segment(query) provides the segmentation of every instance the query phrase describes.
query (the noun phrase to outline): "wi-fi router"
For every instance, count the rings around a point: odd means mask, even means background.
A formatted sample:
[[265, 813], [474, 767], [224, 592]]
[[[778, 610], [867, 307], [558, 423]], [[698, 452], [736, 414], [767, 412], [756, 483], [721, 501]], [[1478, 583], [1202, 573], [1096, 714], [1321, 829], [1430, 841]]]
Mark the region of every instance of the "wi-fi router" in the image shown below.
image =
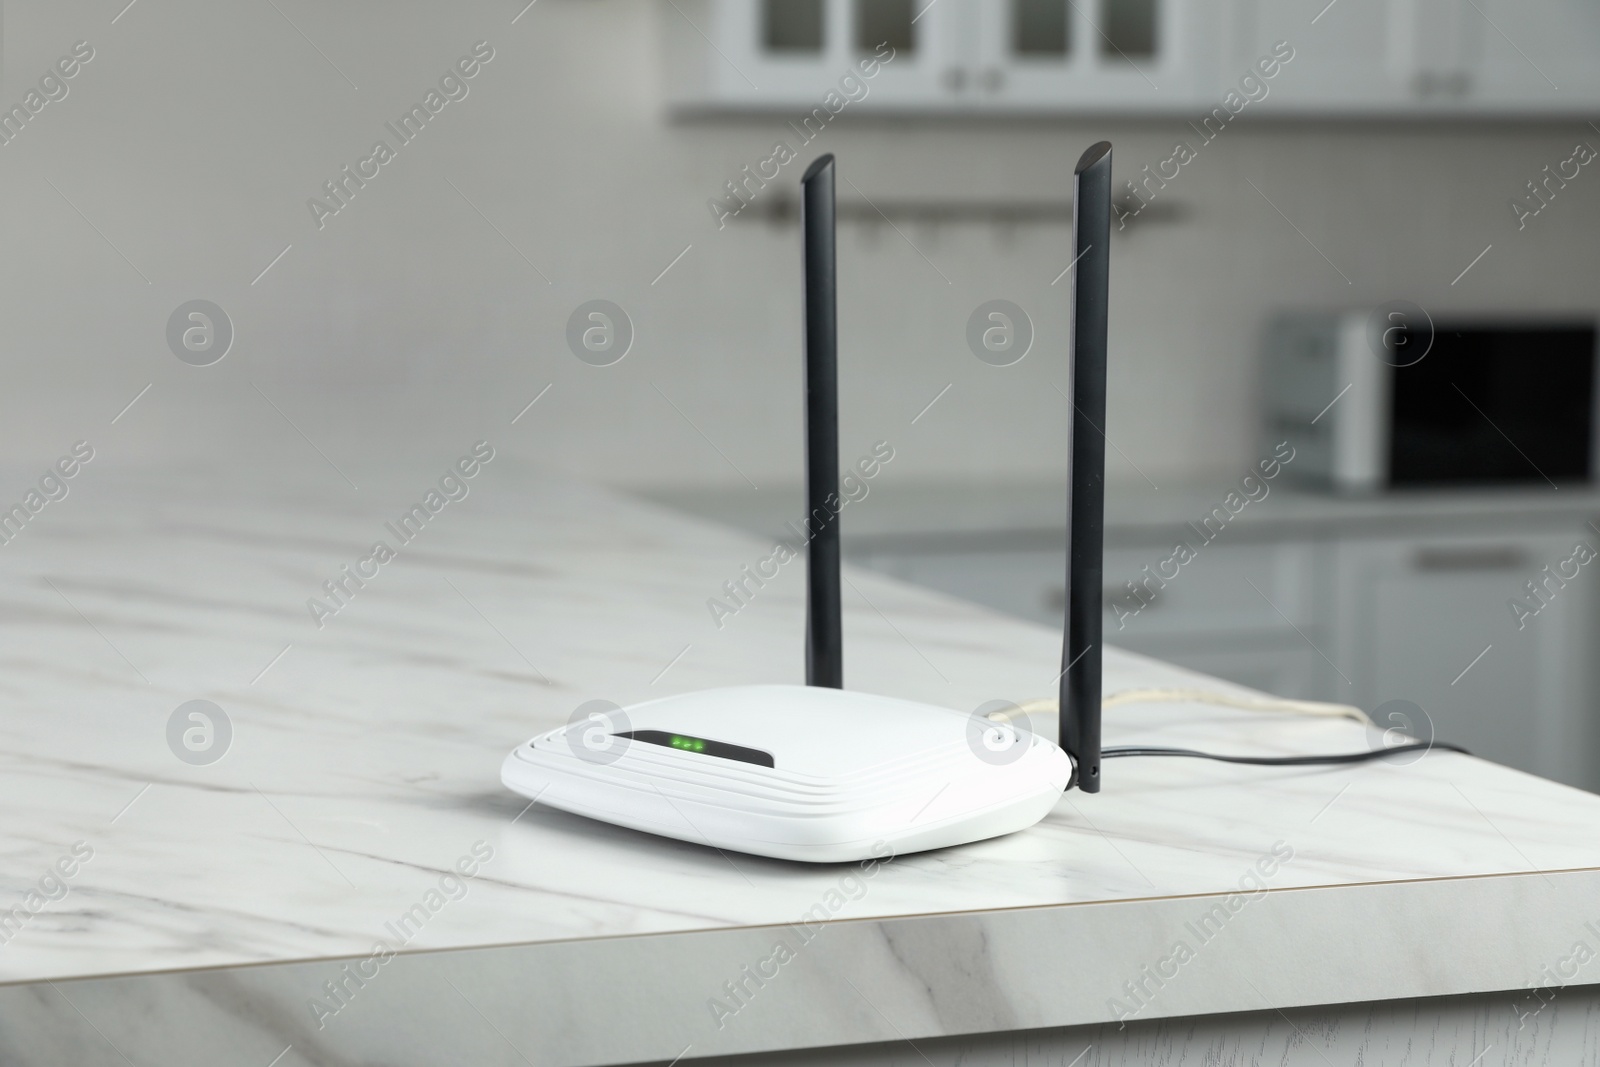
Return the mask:
[[986, 839], [1028, 828], [1046, 816], [1066, 789], [1099, 790], [1104, 446], [1099, 427], [1104, 420], [1112, 146], [1102, 141], [1084, 153], [1074, 172], [1073, 282], [1068, 352], [1074, 412], [1070, 440], [1068, 591], [1060, 691], [1060, 746], [1010, 722], [931, 705], [843, 689], [840, 579], [834, 159], [818, 158], [802, 177], [806, 377], [805, 422], [807, 511], [816, 532], [807, 546], [806, 685], [742, 686], [687, 693], [581, 717], [515, 748], [503, 763], [502, 780], [509, 789], [553, 808], [658, 835], [755, 855], [815, 862], [840, 862], [903, 854]]

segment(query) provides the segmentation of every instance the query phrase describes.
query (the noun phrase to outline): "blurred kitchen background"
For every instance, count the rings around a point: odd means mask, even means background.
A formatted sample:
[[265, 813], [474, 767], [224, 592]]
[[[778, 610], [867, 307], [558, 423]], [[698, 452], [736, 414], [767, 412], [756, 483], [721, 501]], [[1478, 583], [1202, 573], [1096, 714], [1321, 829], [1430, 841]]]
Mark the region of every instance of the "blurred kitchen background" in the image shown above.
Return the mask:
[[[12, 496], [79, 438], [110, 468], [266, 459], [327, 481], [401, 463], [428, 469], [485, 436], [506, 455], [779, 537], [801, 508], [799, 249], [792, 191], [809, 160], [827, 151], [839, 158], [842, 456], [851, 461], [887, 440], [895, 454], [844, 513], [846, 553], [857, 562], [1054, 626], [1061, 612], [1068, 410], [1065, 360], [1071, 167], [1093, 141], [1112, 140], [1122, 219], [1113, 226], [1108, 454], [1107, 641], [1280, 693], [1360, 704], [1387, 725], [1458, 741], [1503, 762], [1588, 788], [1600, 787], [1598, 573], [1576, 548], [1600, 545], [1600, 495], [1593, 493], [1594, 321], [1600, 309], [1600, 128], [1600, 9], [1579, 0], [476, 0], [458, 3], [5, 2], [0, 104], [25, 108], [0, 150], [4, 323], [0, 436]], [[166, 327], [176, 307], [197, 298], [219, 305], [235, 331], [227, 358], [200, 368], [173, 357]], [[364, 183], [344, 178], [482, 41], [476, 72]], [[27, 100], [80, 40], [94, 52], [37, 111]], [[615, 305], [604, 322], [574, 313], [596, 299]]]

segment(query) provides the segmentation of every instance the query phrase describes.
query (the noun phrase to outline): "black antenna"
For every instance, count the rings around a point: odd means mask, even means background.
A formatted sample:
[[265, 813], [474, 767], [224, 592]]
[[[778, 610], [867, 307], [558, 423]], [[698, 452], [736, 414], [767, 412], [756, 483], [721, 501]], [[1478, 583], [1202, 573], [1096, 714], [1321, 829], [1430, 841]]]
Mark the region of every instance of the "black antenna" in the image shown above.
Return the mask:
[[808, 535], [806, 613], [806, 683], [813, 686], [842, 688], [842, 637], [840, 581], [837, 344], [834, 157], [827, 153], [814, 161], [802, 177], [801, 219], [803, 238], [805, 386], [805, 450], [807, 511], [803, 526]]
[[1077, 786], [1089, 794], [1100, 790], [1101, 728], [1101, 655], [1104, 485], [1105, 455], [1103, 428], [1105, 419], [1112, 145], [1102, 141], [1085, 151], [1074, 171], [1072, 249], [1075, 274], [1070, 310], [1069, 359], [1073, 413], [1071, 424], [1067, 603], [1059, 697], [1059, 735], [1062, 747], [1075, 761]]

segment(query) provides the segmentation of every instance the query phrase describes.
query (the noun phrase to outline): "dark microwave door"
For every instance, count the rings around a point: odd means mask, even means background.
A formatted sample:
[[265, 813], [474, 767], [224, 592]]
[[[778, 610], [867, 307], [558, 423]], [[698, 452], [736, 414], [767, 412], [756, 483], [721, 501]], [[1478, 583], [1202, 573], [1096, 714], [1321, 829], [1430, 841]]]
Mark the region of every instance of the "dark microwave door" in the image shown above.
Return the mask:
[[1393, 370], [1388, 484], [1402, 486], [1568, 482], [1592, 479], [1596, 334], [1594, 324], [1551, 326], [1452, 326], [1439, 323], [1432, 347], [1418, 363]]

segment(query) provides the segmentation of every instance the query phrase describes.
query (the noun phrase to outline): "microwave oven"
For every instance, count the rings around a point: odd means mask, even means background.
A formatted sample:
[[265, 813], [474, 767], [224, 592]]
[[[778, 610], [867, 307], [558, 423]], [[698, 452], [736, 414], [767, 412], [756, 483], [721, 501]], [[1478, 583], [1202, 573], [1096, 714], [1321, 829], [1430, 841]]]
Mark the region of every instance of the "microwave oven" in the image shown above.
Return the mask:
[[1596, 472], [1596, 327], [1593, 319], [1456, 317], [1433, 319], [1416, 305], [1390, 304], [1370, 312], [1285, 315], [1272, 320], [1265, 333], [1263, 369], [1264, 428], [1273, 444], [1288, 439], [1297, 452], [1290, 469], [1298, 480], [1353, 493], [1408, 488], [1587, 483]]

